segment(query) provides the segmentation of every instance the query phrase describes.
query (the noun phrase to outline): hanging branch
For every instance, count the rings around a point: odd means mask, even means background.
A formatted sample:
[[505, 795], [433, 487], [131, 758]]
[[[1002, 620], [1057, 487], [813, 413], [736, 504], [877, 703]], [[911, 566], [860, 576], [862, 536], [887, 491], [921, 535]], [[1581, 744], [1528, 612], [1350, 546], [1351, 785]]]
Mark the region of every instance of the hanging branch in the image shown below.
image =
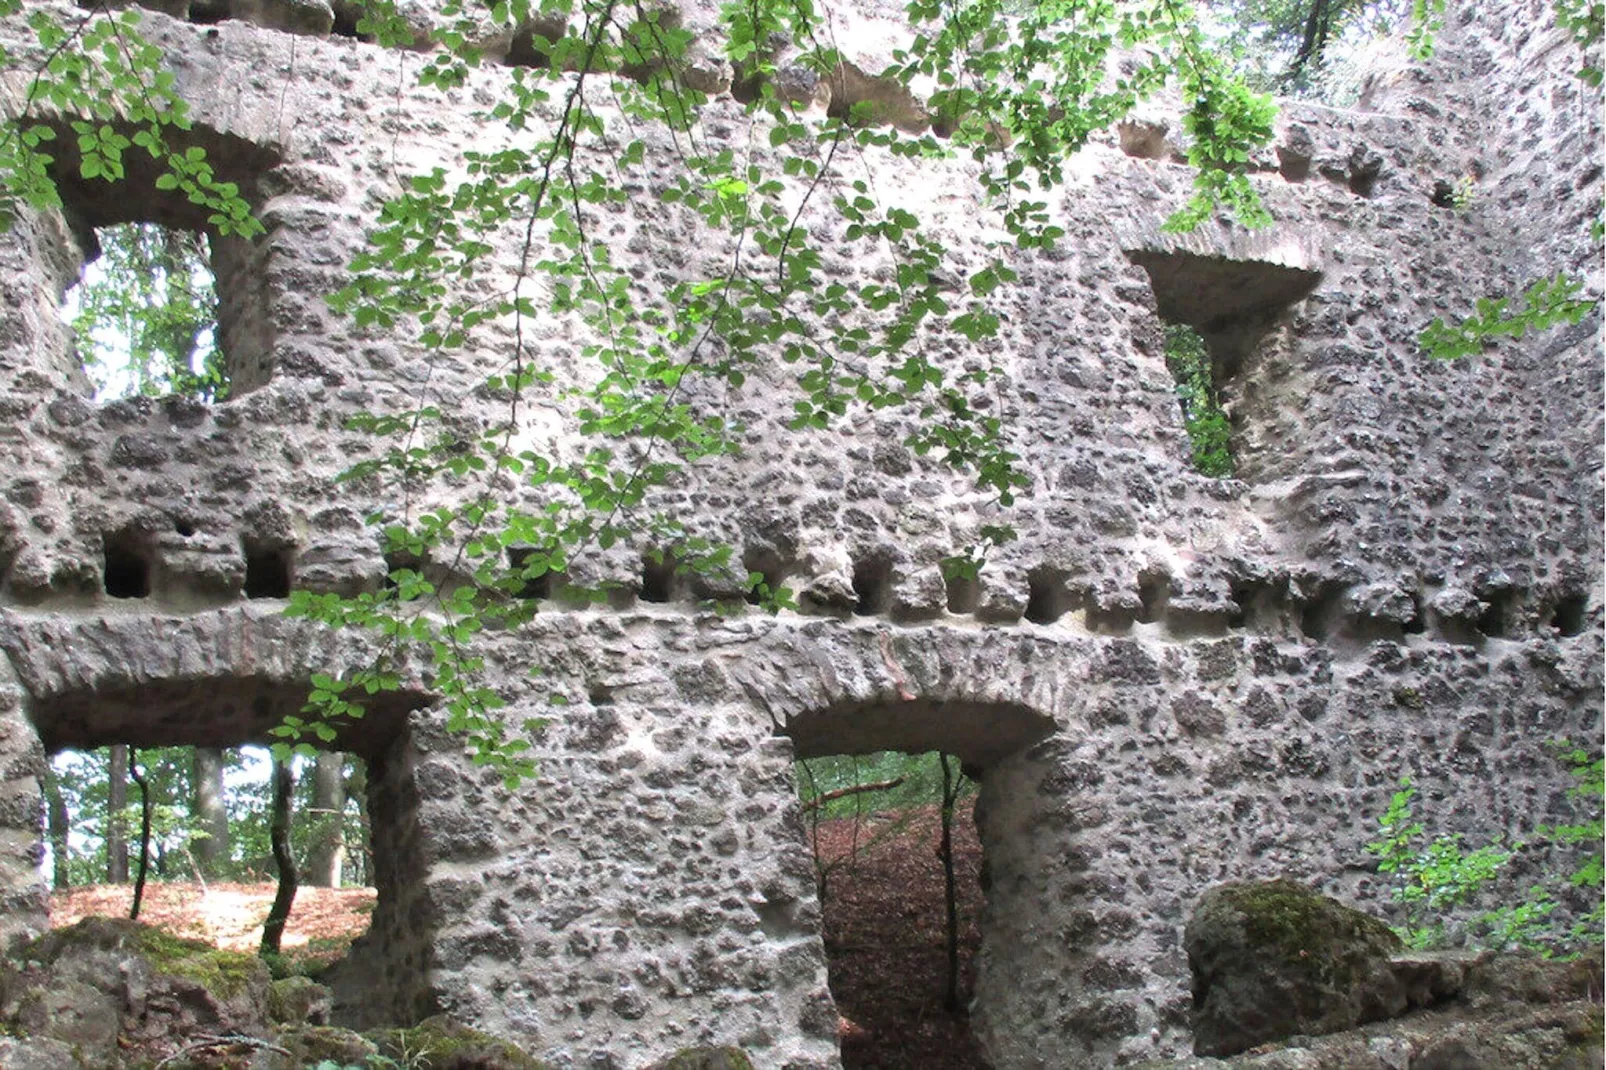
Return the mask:
[[130, 911], [130, 920], [137, 920], [139, 916], [148, 872], [152, 826], [152, 805], [148, 780], [137, 764], [137, 751], [130, 747], [128, 754], [128, 774], [139, 788], [141, 800], [140, 850], [132, 904]]
[[816, 810], [828, 802], [861, 793], [891, 790], [903, 784], [906, 778], [901, 776], [889, 780], [877, 782], [857, 784], [824, 792], [812, 797], [803, 804], [803, 808], [806, 812]]

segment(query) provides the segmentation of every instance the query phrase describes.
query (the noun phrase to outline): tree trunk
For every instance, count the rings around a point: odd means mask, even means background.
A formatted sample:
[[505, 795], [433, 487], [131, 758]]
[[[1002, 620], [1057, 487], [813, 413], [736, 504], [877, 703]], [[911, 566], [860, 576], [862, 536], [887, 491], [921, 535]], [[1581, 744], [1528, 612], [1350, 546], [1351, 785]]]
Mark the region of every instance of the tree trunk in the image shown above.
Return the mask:
[[202, 833], [193, 840], [193, 854], [203, 877], [216, 879], [230, 859], [229, 824], [224, 799], [224, 754], [220, 748], [198, 748], [194, 749], [193, 772], [194, 794], [192, 801], [192, 815], [197, 832]]
[[361, 841], [349, 855], [356, 864], [356, 871], [352, 876], [352, 884], [369, 888], [375, 884], [372, 848], [371, 821], [368, 807], [367, 774], [365, 763], [358, 761], [353, 763], [352, 774], [346, 785], [347, 794], [356, 800]]
[[945, 752], [939, 755], [943, 784], [940, 854], [944, 872], [945, 884], [947, 954], [947, 970], [944, 1003], [950, 1014], [960, 1011], [959, 986], [958, 925], [956, 883], [952, 841], [953, 813], [961, 782], [952, 775], [949, 758]]
[[130, 916], [130, 920], [138, 920], [149, 868], [153, 809], [148, 781], [134, 762], [134, 757], [131, 753], [128, 757], [128, 772], [140, 790], [141, 812], [138, 865]]
[[345, 756], [339, 753], [320, 753], [316, 760], [312, 793], [312, 819], [316, 822], [311, 842], [305, 883], [310, 886], [334, 888], [340, 887], [346, 851], [343, 834], [346, 789], [344, 772]]
[[52, 855], [53, 887], [57, 889], [69, 888], [71, 881], [68, 851], [70, 819], [66, 802], [54, 773], [47, 768], [42, 785], [47, 801], [47, 817], [48, 835]]
[[125, 883], [129, 880], [128, 850], [124, 820], [124, 813], [127, 803], [127, 790], [129, 755], [127, 745], [115, 745], [110, 748], [108, 792], [105, 839], [106, 853], [106, 879], [108, 883]]
[[290, 841], [294, 780], [290, 761], [275, 758], [273, 763], [270, 832], [272, 850], [278, 873], [278, 885], [274, 900], [264, 925], [259, 953], [264, 957], [278, 956], [285, 926], [289, 917], [298, 886], [298, 875]]

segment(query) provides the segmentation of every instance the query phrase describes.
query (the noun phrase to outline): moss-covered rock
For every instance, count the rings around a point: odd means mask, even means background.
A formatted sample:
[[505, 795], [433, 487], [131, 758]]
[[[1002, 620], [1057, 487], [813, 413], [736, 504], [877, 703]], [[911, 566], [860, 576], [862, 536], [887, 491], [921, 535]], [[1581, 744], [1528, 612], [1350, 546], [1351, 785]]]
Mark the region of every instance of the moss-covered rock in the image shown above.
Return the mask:
[[1290, 880], [1226, 884], [1206, 892], [1187, 927], [1185, 941], [1193, 982], [1195, 1052], [1202, 1055], [1226, 1055], [1293, 1034], [1318, 1035], [1397, 1015], [1407, 1009], [1406, 991], [1388, 961], [1401, 944], [1384, 923]]
[[332, 1006], [332, 992], [326, 987], [305, 977], [293, 976], [273, 981], [269, 987], [266, 1010], [268, 1019], [275, 1024], [288, 1025], [305, 1024], [319, 1026], [328, 1024]]
[[269, 983], [266, 968], [252, 956], [222, 950], [123, 919], [97, 917], [45, 934], [18, 950], [19, 965], [0, 976], [0, 1020], [29, 1035], [60, 1040], [71, 1047], [82, 1066], [119, 1066], [146, 1053], [169, 1052], [197, 1033], [266, 1035], [264, 1012]]
[[53, 930], [30, 943], [18, 954], [21, 959], [49, 967], [76, 953], [95, 951], [137, 956], [147, 962], [154, 974], [191, 981], [222, 1000], [231, 1000], [241, 996], [264, 995], [270, 979], [265, 965], [255, 956], [220, 949], [202, 941], [181, 938], [156, 928], [122, 918], [88, 917], [72, 926]]
[[700, 1047], [681, 1051], [654, 1065], [650, 1070], [755, 1070], [754, 1064], [744, 1051], [735, 1047]]
[[412, 1028], [383, 1030], [367, 1034], [385, 1057], [424, 1070], [551, 1070], [549, 1064], [536, 1059], [509, 1042], [456, 1023], [443, 1016], [435, 1016]]
[[272, 1053], [254, 1064], [254, 1070], [303, 1070], [328, 1061], [342, 1067], [355, 1066], [367, 1067], [380, 1054], [378, 1045], [351, 1030], [324, 1026], [296, 1024], [285, 1026], [275, 1032], [274, 1043], [287, 1054]]

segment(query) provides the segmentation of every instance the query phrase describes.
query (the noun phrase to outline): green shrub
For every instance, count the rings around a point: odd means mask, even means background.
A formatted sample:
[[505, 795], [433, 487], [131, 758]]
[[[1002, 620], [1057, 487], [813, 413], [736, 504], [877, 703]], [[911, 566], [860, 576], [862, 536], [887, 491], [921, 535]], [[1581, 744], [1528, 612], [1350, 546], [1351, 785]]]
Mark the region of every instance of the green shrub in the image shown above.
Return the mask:
[[[1407, 945], [1420, 950], [1444, 943], [1443, 914], [1473, 901], [1518, 852], [1533, 847], [1590, 844], [1595, 847], [1570, 874], [1547, 876], [1512, 901], [1502, 903], [1477, 916], [1469, 934], [1475, 943], [1494, 948], [1521, 947], [1549, 956], [1561, 953], [1576, 955], [1581, 946], [1601, 943], [1606, 904], [1602, 899], [1602, 800], [1604, 796], [1602, 759], [1564, 741], [1553, 745], [1575, 781], [1568, 794], [1589, 808], [1583, 822], [1538, 827], [1531, 836], [1507, 846], [1498, 839], [1472, 850], [1464, 848], [1462, 834], [1440, 834], [1430, 840], [1422, 823], [1413, 819], [1414, 786], [1404, 777], [1380, 823], [1380, 837], [1365, 848], [1379, 859], [1379, 871], [1395, 875], [1394, 899], [1406, 907], [1406, 921], [1395, 930]], [[1591, 910], [1564, 932], [1553, 918], [1557, 885], [1595, 890]]]

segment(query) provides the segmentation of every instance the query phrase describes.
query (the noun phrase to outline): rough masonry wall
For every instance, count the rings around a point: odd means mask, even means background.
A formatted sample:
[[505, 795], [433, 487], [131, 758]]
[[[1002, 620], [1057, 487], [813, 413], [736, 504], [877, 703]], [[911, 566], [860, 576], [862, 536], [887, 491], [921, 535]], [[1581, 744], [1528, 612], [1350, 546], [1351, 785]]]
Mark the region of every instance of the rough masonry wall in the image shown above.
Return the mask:
[[[1291, 874], [1377, 908], [1385, 897], [1361, 850], [1400, 773], [1416, 777], [1430, 822], [1479, 835], [1524, 830], [1564, 812], [1566, 782], [1542, 742], [1599, 738], [1602, 679], [1600, 318], [1454, 364], [1427, 361], [1413, 341], [1426, 320], [1563, 266], [1601, 277], [1576, 229], [1600, 204], [1598, 100], [1574, 84], [1534, 10], [1510, 4], [1447, 30], [1435, 66], [1374, 94], [1380, 112], [1289, 106], [1257, 178], [1278, 224], [1258, 235], [1212, 225], [1178, 239], [1157, 230], [1189, 183], [1159, 114], [1110, 135], [1078, 156], [1053, 207], [1068, 235], [1058, 251], [1022, 256], [992, 356], [1010, 375], [995, 404], [1012, 419], [1034, 487], [1010, 517], [1022, 536], [989, 563], [977, 590], [951, 595], [937, 567], [991, 519], [964, 481], [904, 449], [900, 418], [859, 413], [819, 436], [784, 434], [768, 376], [697, 403], [722, 406], [749, 425], [749, 451], [726, 471], [691, 474], [658, 501], [800, 591], [803, 613], [723, 618], [697, 605], [707, 588], [642, 602], [640, 545], [576, 565], [577, 576], [623, 583], [614, 605], [577, 612], [555, 601], [519, 633], [486, 636], [483, 654], [514, 718], [545, 717], [538, 779], [510, 795], [441, 735], [425, 681], [345, 742], [372, 761], [380, 906], [340, 981], [347, 1014], [378, 1020], [450, 1010], [569, 1066], [636, 1068], [694, 1041], [741, 1043], [767, 1068], [835, 1066], [835, 1028], [810, 865], [790, 771], [793, 753], [943, 746], [983, 774], [977, 816], [990, 874], [975, 1022], [998, 1067], [1098, 1065], [1187, 1049], [1188, 980], [1180, 929], [1203, 888], [1224, 879]], [[248, 545], [289, 552], [298, 590], [376, 588], [386, 568], [365, 513], [402, 508], [396, 488], [333, 481], [376, 445], [341, 429], [348, 414], [434, 401], [452, 406], [448, 433], [472, 434], [503, 419], [503, 407], [474, 386], [509, 353], [509, 333], [494, 325], [464, 351], [430, 359], [404, 334], [361, 333], [322, 304], [399, 178], [513, 136], [469, 117], [508, 72], [482, 70], [459, 101], [411, 88], [418, 55], [233, 20], [197, 26], [150, 15], [215, 157], [252, 187], [268, 232], [243, 259], [236, 399], [212, 407], [181, 398], [93, 402], [55, 308], [107, 206], [83, 192], [65, 218], [28, 218], [0, 242], [0, 401], [7, 417], [0, 522], [0, 648], [7, 652], [0, 869], [11, 932], [43, 924], [36, 780], [42, 747], [246, 741], [290, 709], [309, 672], [360, 664], [368, 648], [278, 616], [280, 601], [242, 597]], [[1161, 315], [1198, 321], [1229, 377], [1239, 481], [1195, 475], [1160, 345]], [[921, 197], [958, 265], [976, 266], [990, 233], [964, 162], [908, 162], [867, 155], [878, 190]], [[720, 256], [682, 215], [650, 205], [596, 218], [627, 245], [644, 295]], [[895, 10], [834, 14], [859, 68], [875, 71], [896, 39]], [[563, 377], [585, 377], [575, 324], [543, 320], [536, 345]], [[538, 397], [520, 430], [536, 448], [575, 449], [564, 412]], [[104, 566], [112, 549], [149, 563], [149, 596], [109, 599]], [[703, 115], [709, 144], [748, 145], [741, 106], [722, 96]], [[874, 276], [886, 263], [842, 243], [825, 268], [846, 281]], [[1466, 212], [1433, 204], [1435, 182], [1484, 175]], [[473, 286], [495, 287], [513, 268], [512, 239]], [[841, 231], [823, 210], [808, 221], [827, 240]]]

